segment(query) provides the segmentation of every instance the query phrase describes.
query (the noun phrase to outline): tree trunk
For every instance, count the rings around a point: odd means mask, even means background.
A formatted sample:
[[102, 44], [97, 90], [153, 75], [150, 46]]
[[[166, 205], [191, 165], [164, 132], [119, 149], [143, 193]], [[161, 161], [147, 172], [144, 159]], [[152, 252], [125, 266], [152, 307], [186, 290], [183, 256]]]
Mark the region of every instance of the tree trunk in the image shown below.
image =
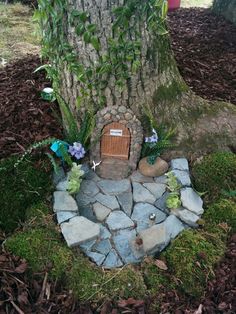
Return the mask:
[[[81, 67], [87, 71], [86, 77], [87, 83], [83, 81], [84, 76], [75, 71], [66, 62], [61, 73], [61, 93], [79, 119], [89, 106], [93, 106], [95, 112], [104, 106], [123, 105], [130, 108], [141, 120], [145, 107], [149, 106], [157, 121], [176, 128], [176, 149], [180, 154], [185, 153], [208, 151], [225, 148], [236, 145], [236, 109], [233, 105], [221, 102], [208, 102], [195, 95], [186, 85], [178, 71], [170, 46], [169, 34], [159, 35], [157, 30], [148, 24], [147, 20], [141, 17], [137, 11], [129, 16], [128, 31], [124, 35], [123, 41], [118, 42], [119, 35], [125, 29], [121, 25], [114, 32], [114, 25], [118, 19], [113, 10], [118, 7], [122, 8], [128, 3], [136, 3], [141, 1], [123, 0], [68, 0], [66, 37], [76, 53]], [[87, 19], [83, 22], [86, 29], [91, 25], [96, 25], [95, 42], [91, 43], [91, 38], [86, 38], [85, 32], [81, 30], [82, 24], [68, 22], [73, 14], [77, 15], [79, 11], [86, 13]], [[96, 76], [94, 68], [102, 62], [103, 66], [108, 65], [109, 70]], [[88, 83], [89, 71], [93, 72], [90, 86]], [[134, 64], [138, 65], [136, 71], [132, 68]], [[152, 0], [147, 0], [142, 3], [154, 2]], [[133, 51], [137, 42], [137, 52]], [[126, 44], [131, 44], [130, 52]], [[130, 61], [126, 56], [131, 53]], [[96, 37], [100, 44], [98, 48]], [[142, 43], [138, 48], [138, 41]]]
[[226, 19], [236, 24], [236, 1], [234, 0], [214, 0], [213, 5], [213, 10], [215, 13], [223, 15]]

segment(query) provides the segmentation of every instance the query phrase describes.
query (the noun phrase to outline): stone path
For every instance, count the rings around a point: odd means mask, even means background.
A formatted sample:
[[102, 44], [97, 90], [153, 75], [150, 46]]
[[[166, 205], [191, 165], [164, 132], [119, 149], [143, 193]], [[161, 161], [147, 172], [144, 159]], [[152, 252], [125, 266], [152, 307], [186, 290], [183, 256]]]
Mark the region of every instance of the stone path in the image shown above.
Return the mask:
[[135, 171], [128, 179], [118, 180], [105, 180], [99, 177], [95, 173], [84, 166], [87, 170], [79, 192], [74, 199], [66, 190], [67, 180], [62, 171], [53, 179], [57, 189], [54, 193], [54, 210], [63, 235], [69, 247], [78, 246], [96, 264], [105, 268], [119, 267], [128, 263], [138, 263], [147, 255], [151, 255], [161, 251], [183, 230], [190, 227], [198, 227], [197, 223], [203, 211], [203, 201], [191, 187], [188, 162], [185, 158], [178, 158], [171, 161], [169, 170], [172, 170], [182, 186], [180, 192], [182, 207], [170, 211], [166, 206], [165, 202], [169, 193], [166, 183], [166, 176], [152, 178], [146, 177]]

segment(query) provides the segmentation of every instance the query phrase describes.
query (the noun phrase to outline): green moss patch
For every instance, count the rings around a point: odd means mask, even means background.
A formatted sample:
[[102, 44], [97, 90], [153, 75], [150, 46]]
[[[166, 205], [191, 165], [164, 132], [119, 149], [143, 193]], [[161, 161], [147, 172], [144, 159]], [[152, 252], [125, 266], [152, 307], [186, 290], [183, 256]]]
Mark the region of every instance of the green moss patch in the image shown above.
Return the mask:
[[50, 175], [47, 171], [46, 164], [42, 163], [40, 168], [36, 168], [33, 162], [27, 161], [21, 164], [17, 168], [13, 168], [17, 158], [11, 158], [0, 161], [0, 184], [1, 188], [0, 209], [0, 228], [7, 232], [13, 231], [18, 225], [19, 221], [24, 221], [26, 217], [26, 208], [42, 200], [47, 194], [51, 192], [51, 182]]
[[196, 189], [201, 192], [208, 192], [205, 199], [208, 203], [217, 199], [221, 196], [222, 191], [227, 190], [236, 190], [236, 155], [230, 152], [217, 152], [204, 157], [200, 164], [196, 164], [193, 168], [193, 172], [195, 184]]
[[159, 87], [155, 93], [154, 96], [154, 103], [157, 103], [165, 101], [169, 102], [176, 101], [176, 100], [183, 92], [187, 92], [188, 88], [187, 85], [183, 82], [173, 81], [169, 86], [163, 85], [159, 86]]

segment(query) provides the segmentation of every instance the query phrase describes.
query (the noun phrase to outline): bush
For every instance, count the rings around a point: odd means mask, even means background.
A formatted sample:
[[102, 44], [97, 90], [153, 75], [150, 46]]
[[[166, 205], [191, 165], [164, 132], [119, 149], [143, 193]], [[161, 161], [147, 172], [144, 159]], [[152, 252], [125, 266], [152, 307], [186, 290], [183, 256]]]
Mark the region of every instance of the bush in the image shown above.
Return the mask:
[[205, 211], [204, 216], [205, 222], [206, 220], [207, 225], [210, 225], [210, 228], [214, 227], [214, 225], [222, 223], [227, 223], [227, 224], [231, 229], [232, 233], [236, 233], [236, 199], [221, 199], [209, 206], [209, 208]]
[[51, 189], [51, 182], [50, 175], [47, 171], [46, 164], [42, 163], [40, 168], [36, 169], [33, 161], [27, 161], [21, 164], [16, 168], [13, 167], [17, 158], [11, 158], [0, 161], [0, 184], [1, 188], [0, 209], [0, 228], [7, 232], [12, 232], [18, 225], [19, 221], [25, 221], [26, 208], [42, 200]]
[[236, 155], [232, 153], [228, 152], [217, 152], [204, 157], [201, 163], [197, 164], [193, 167], [193, 173], [195, 185], [196, 190], [200, 192], [207, 192], [205, 199], [207, 203], [218, 199], [221, 195], [222, 191], [236, 190]]

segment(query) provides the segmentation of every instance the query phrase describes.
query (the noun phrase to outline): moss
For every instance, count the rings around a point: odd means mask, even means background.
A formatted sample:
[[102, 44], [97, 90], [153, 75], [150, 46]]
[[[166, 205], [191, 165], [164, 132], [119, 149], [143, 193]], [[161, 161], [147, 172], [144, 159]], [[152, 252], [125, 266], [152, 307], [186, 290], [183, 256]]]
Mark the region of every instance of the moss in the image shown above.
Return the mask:
[[26, 209], [25, 218], [27, 220], [33, 220], [40, 221], [45, 218], [45, 216], [49, 215], [51, 212], [51, 211], [48, 205], [47, 206], [44, 202], [40, 202], [35, 204], [34, 204]]
[[213, 277], [213, 271], [212, 269], [214, 265], [224, 253], [225, 245], [218, 237], [217, 241], [217, 245], [214, 244], [198, 231], [190, 230], [186, 230], [176, 239], [173, 242], [167, 251], [163, 255], [172, 274], [176, 279], [176, 285], [178, 289], [186, 294], [196, 298], [202, 296], [208, 279]]
[[0, 161], [0, 184], [1, 188], [0, 209], [0, 227], [6, 232], [12, 232], [18, 225], [19, 221], [24, 221], [27, 207], [37, 203], [46, 196], [47, 193], [51, 191], [51, 182], [50, 175], [47, 170], [47, 163], [41, 162], [41, 167], [37, 169], [33, 161], [28, 161], [21, 164], [15, 169], [13, 164], [17, 161], [15, 157]]
[[209, 208], [205, 211], [204, 216], [204, 218], [207, 223], [208, 228], [215, 228], [215, 225], [226, 223], [231, 229], [232, 233], [236, 233], [236, 199], [221, 199], [209, 206]]
[[154, 103], [157, 103], [165, 101], [170, 102], [176, 101], [176, 100], [182, 93], [187, 91], [188, 89], [188, 88], [185, 83], [180, 82], [176, 81], [172, 81], [172, 82], [169, 86], [165, 85], [163, 85], [159, 86], [154, 95], [154, 100], [153, 98]]
[[233, 153], [227, 152], [217, 152], [204, 157], [200, 164], [196, 164], [193, 168], [193, 174], [195, 183], [195, 187], [198, 191], [203, 192], [207, 192], [206, 202], [210, 202], [219, 198], [223, 190], [236, 190], [236, 171], [235, 173], [236, 165], [236, 157]]
[[14, 253], [14, 254], [26, 259], [30, 266], [30, 270], [34, 272], [38, 272], [42, 271], [49, 270], [51, 276], [54, 278], [62, 279], [67, 270], [71, 265], [73, 256], [71, 250], [62, 244], [58, 232], [52, 229], [48, 228], [44, 228], [35, 228], [21, 232], [17, 233], [11, 237], [7, 239], [5, 246], [9, 250]]

